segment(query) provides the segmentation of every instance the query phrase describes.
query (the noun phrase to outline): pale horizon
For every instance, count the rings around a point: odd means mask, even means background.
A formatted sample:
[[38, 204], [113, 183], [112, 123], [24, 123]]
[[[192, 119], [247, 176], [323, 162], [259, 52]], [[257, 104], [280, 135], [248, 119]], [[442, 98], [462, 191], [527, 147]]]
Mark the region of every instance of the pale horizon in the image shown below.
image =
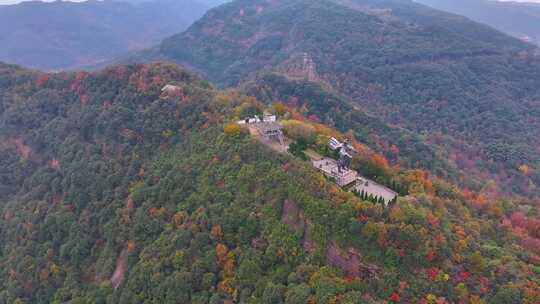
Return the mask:
[[[15, 4], [22, 2], [35, 1], [37, 0], [0, 0], [0, 5]], [[536, 3], [540, 3], [540, 0], [498, 0], [496, 1], [507, 2], [523, 2]], [[83, 2], [88, 0], [64, 0], [62, 1], [77, 2]], [[48, 2], [53, 2], [58, 0], [39, 0], [37, 1]], [[123, 0], [119, 0], [117, 1], [121, 1]]]
[[[0, 0], [0, 5], [15, 4], [22, 2], [29, 2], [34, 0]], [[70, 1], [65, 1], [68, 2], [83, 2], [88, 0], [68, 0]], [[40, 0], [38, 1], [45, 2], [53, 2], [57, 0]]]
[[[33, 0], [0, 0], [0, 5], [12, 4], [16, 4], [22, 2], [29, 2]], [[82, 2], [87, 0], [71, 0], [68, 2]], [[55, 0], [39, 0], [42, 2], [53, 2], [57, 0]]]

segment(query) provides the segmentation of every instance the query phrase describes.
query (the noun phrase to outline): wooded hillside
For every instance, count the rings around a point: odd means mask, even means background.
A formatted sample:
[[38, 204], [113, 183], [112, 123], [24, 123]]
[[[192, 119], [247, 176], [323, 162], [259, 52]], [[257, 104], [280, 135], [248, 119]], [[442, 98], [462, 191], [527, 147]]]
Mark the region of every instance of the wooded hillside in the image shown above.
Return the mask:
[[[239, 0], [212, 11], [185, 32], [171, 37], [161, 44], [160, 56], [187, 65], [221, 86], [233, 86], [258, 79], [268, 74], [277, 74], [293, 81], [307, 80], [316, 83], [331, 94], [339, 95], [348, 108], [352, 107], [390, 125], [397, 126], [422, 137], [459, 168], [472, 172], [479, 178], [492, 180], [507, 191], [528, 195], [537, 194], [540, 183], [540, 124], [539, 118], [540, 58], [533, 46], [462, 17], [438, 11], [406, 0], [394, 1], [326, 0], [322, 1], [284, 0], [277, 1]], [[346, 127], [360, 134], [365, 133], [361, 126], [347, 123]], [[523, 166], [530, 168], [525, 177], [519, 169]], [[308, 102], [307, 96], [295, 96]]]
[[[426, 172], [390, 167], [384, 157], [373, 155], [371, 167], [407, 183], [410, 196], [400, 198], [391, 208], [365, 201], [336, 187], [303, 161], [292, 156], [275, 154], [239, 128], [224, 128], [233, 120], [262, 111], [269, 106], [235, 91], [219, 91], [184, 70], [163, 64], [112, 67], [99, 72], [49, 74], [30, 72], [14, 66], [0, 65], [0, 217], [0, 303], [381, 303], [538, 303], [540, 298], [539, 275], [538, 209], [534, 202], [485, 196], [460, 189]], [[302, 115], [301, 108], [273, 105], [279, 115], [293, 117], [300, 124], [313, 125], [318, 123]], [[180, 87], [176, 94], [165, 97], [160, 92], [165, 83]], [[339, 131], [318, 126], [315, 135]]]

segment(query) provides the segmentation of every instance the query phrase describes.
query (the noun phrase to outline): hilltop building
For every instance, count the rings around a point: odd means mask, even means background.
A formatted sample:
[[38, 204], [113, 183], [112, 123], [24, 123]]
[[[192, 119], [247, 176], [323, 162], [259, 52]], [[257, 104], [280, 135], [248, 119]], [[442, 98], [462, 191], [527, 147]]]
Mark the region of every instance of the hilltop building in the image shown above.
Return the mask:
[[330, 138], [328, 145], [331, 150], [335, 151], [342, 148], [343, 147], [343, 143], [342, 143], [338, 140], [336, 138], [332, 137], [333, 138]]
[[356, 149], [346, 140], [343, 142], [341, 142], [337, 139], [333, 137], [329, 140], [328, 144], [329, 148], [333, 151], [339, 151], [342, 156], [344, 156], [348, 157], [352, 159], [353, 155], [357, 153]]
[[346, 142], [341, 142], [335, 138], [332, 137], [329, 141], [328, 145], [331, 150], [335, 151], [339, 151], [339, 160], [335, 160], [330, 158], [323, 158], [312, 162], [314, 167], [321, 171], [326, 176], [335, 179], [336, 183], [342, 187], [352, 185], [351, 191], [354, 191], [365, 196], [383, 200], [385, 205], [387, 205], [396, 199], [398, 195], [396, 192], [386, 187], [368, 179], [358, 174], [358, 172], [349, 168], [350, 161], [355, 153], [357, 152], [352, 145]]
[[167, 96], [171, 96], [179, 92], [181, 92], [182, 89], [178, 86], [173, 85], [169, 84], [168, 84], [164, 86], [161, 91], [163, 95]]
[[277, 122], [277, 116], [275, 115], [273, 115], [269, 113], [264, 113], [263, 116], [263, 122]]
[[278, 116], [267, 113], [263, 113], [263, 117], [262, 121], [258, 115], [254, 115], [253, 117], [247, 117], [237, 122], [237, 123], [241, 125], [248, 124], [268, 123], [278, 122], [277, 121], [277, 117]]
[[331, 150], [334, 151], [338, 151], [339, 155], [338, 166], [339, 164], [340, 168], [344, 168], [349, 167], [352, 161], [353, 155], [357, 153], [356, 149], [349, 143], [347, 141], [343, 142], [343, 143], [336, 139], [337, 138], [332, 137], [329, 141], [328, 145]]
[[334, 159], [328, 158], [324, 158], [322, 159], [313, 161], [313, 166], [321, 171], [325, 176], [335, 179], [336, 183], [341, 187], [349, 185], [355, 182], [357, 178], [357, 172], [341, 166]]
[[241, 120], [236, 123], [243, 125], [250, 125], [257, 130], [257, 131], [262, 138], [268, 141], [276, 141], [283, 145], [285, 144], [285, 141], [283, 133], [281, 124], [277, 120], [277, 116], [268, 113], [264, 113], [262, 121], [259, 116], [255, 115], [252, 117], [248, 117]]
[[264, 139], [269, 141], [274, 140], [278, 142], [282, 145], [284, 145], [284, 138], [282, 130], [282, 126], [278, 123], [274, 121], [264, 122], [265, 121], [261, 122], [254, 125], [258, 132]]
[[250, 124], [254, 124], [261, 123], [261, 119], [256, 115], [253, 117], [247, 117], [237, 122], [237, 123], [241, 125]]

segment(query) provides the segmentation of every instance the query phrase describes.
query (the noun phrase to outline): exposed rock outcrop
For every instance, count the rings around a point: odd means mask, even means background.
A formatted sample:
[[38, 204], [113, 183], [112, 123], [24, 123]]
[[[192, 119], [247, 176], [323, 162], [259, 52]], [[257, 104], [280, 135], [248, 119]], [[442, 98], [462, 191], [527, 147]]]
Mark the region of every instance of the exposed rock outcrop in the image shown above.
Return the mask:
[[128, 248], [125, 248], [120, 254], [118, 258], [117, 257], [116, 267], [114, 272], [110, 279], [112, 286], [116, 289], [121, 285], [124, 280], [126, 271], [127, 271], [128, 265]]
[[[330, 265], [339, 269], [347, 276], [351, 277], [368, 278], [376, 277], [381, 270], [378, 266], [364, 263], [361, 255], [357, 249], [351, 248], [343, 250], [333, 240], [326, 250], [326, 262]], [[287, 199], [283, 205], [281, 222], [290, 227], [295, 231], [299, 233], [303, 233], [303, 248], [306, 253], [312, 253], [317, 249], [317, 245], [310, 235], [310, 226], [309, 222], [305, 217], [304, 213], [297, 204]]]
[[371, 278], [376, 277], [379, 272], [380, 272], [380, 268], [376, 265], [366, 264], [362, 262], [362, 256], [356, 249], [352, 248], [345, 250], [340, 249], [338, 245], [333, 241], [327, 249], [326, 260], [329, 265], [333, 266], [342, 270], [347, 276], [365, 278]]

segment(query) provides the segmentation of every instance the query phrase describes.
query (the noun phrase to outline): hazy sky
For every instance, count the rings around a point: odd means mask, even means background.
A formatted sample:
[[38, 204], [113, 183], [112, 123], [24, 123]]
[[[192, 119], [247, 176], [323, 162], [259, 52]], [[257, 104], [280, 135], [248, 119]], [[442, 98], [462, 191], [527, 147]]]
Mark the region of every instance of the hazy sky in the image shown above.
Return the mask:
[[[23, 2], [23, 0], [0, 0], [0, 5], [3, 4], [12, 4], [16, 3]], [[540, 3], [540, 0], [498, 0], [501, 1], [509, 1], [526, 2], [535, 2]], [[84, 1], [85, 0], [70, 0], [76, 2]], [[48, 1], [54, 1], [52, 0], [45, 0]]]
[[[25, 1], [29, 1], [27, 0], [0, 0], [0, 4], [13, 4]], [[80, 2], [84, 0], [82, 0], [71, 0], [74, 2]], [[44, 2], [51, 2], [54, 0], [47, 0]]]
[[[12, 4], [21, 2], [24, 0], [0, 0], [0, 4]], [[510, 1], [527, 2], [535, 2], [540, 3], [540, 0], [499, 0], [502, 1]], [[70, 0], [72, 1], [79, 2], [84, 0]], [[51, 1], [53, 0], [49, 0], [47, 1]]]

